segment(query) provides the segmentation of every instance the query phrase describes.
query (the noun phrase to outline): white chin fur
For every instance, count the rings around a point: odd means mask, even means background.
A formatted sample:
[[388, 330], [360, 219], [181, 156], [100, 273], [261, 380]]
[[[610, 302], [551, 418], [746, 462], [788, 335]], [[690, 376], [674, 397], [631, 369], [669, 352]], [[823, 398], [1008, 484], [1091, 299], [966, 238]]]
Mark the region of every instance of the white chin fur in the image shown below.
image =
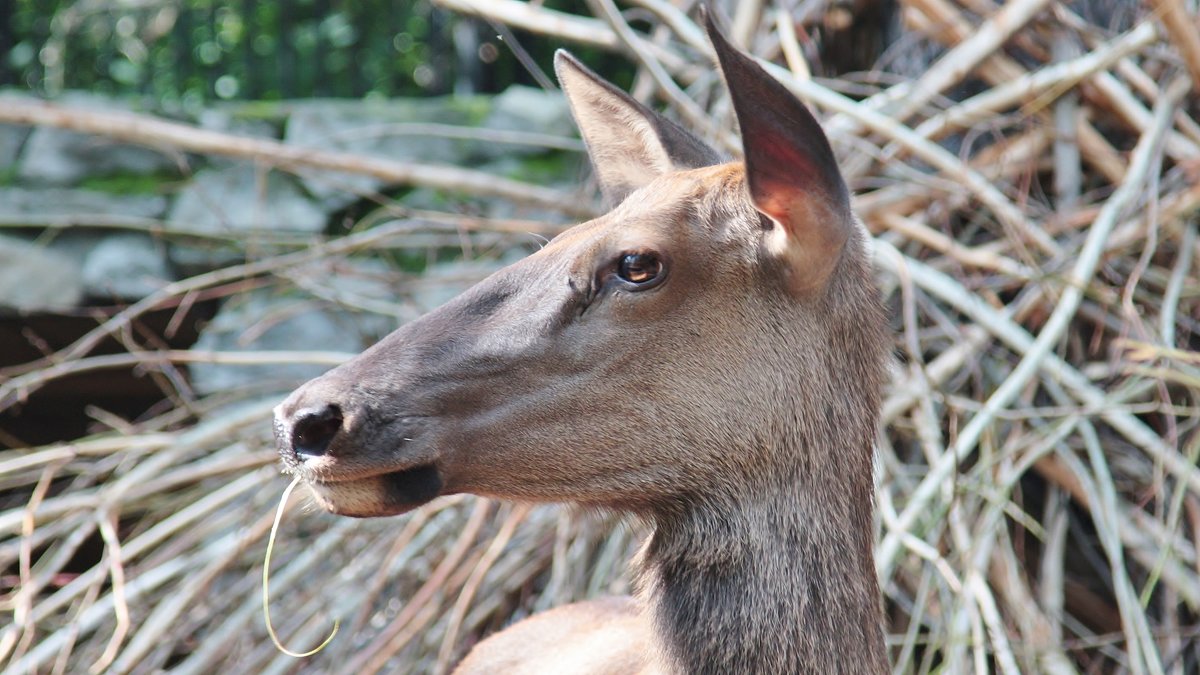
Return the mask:
[[387, 503], [387, 490], [380, 477], [373, 477], [354, 481], [331, 483], [308, 483], [311, 494], [322, 508], [339, 515], [363, 517], [390, 515], [394, 512], [394, 507]]

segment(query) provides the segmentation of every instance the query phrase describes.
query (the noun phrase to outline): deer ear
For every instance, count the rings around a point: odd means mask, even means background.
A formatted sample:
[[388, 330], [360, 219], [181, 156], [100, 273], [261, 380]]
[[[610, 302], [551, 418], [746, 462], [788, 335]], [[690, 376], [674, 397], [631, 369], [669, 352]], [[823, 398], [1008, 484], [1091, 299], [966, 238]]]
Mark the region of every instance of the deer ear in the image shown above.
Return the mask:
[[804, 104], [753, 60], [730, 44], [715, 23], [711, 12], [705, 12], [705, 19], [709, 37], [715, 49], [741, 130], [747, 181], [751, 198], [756, 208], [773, 222], [772, 251], [788, 257], [797, 287], [810, 289], [823, 286], [839, 259], [842, 250], [856, 227], [849, 205], [849, 194], [828, 141], [819, 124]]
[[555, 56], [555, 69], [587, 148], [603, 194], [608, 203], [613, 206], [657, 176], [671, 171], [713, 165], [723, 161], [719, 154], [697, 138], [674, 123], [652, 111], [584, 66], [566, 51], [558, 50]]

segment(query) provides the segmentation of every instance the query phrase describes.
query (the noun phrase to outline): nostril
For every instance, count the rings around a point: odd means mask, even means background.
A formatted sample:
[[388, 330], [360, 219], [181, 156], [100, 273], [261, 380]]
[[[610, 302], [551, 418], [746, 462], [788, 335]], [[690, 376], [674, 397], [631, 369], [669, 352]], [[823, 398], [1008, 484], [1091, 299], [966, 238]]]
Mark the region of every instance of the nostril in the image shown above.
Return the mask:
[[334, 438], [341, 428], [343, 421], [342, 413], [338, 406], [330, 404], [320, 408], [311, 408], [300, 411], [297, 415], [292, 432], [292, 446], [296, 453], [304, 457], [317, 457], [325, 454]]

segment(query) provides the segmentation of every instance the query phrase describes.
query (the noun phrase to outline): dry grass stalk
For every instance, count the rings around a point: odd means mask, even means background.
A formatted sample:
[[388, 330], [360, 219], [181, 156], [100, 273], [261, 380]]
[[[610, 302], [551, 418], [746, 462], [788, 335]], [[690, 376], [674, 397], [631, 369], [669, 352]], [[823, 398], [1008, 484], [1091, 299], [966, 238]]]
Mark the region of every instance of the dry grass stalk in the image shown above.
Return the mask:
[[[0, 110], [0, 122], [60, 128], [173, 150], [250, 159], [274, 168], [292, 171], [308, 169], [369, 175], [390, 183], [405, 184], [507, 198], [515, 201], [562, 209], [568, 213], [575, 211], [567, 197], [556, 191], [473, 170], [447, 166], [412, 164], [339, 152], [300, 147], [269, 139], [240, 136], [159, 119], [134, 113], [73, 109], [50, 103], [10, 100]], [[588, 215], [587, 209], [573, 215]]]

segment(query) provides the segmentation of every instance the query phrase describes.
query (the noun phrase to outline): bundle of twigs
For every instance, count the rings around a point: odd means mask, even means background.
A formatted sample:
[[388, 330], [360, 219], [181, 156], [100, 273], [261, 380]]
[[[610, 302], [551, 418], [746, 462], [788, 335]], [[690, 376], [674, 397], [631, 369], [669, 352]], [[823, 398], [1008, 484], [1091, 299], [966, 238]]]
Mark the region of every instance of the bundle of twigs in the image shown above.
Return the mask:
[[[879, 443], [879, 575], [884, 589], [896, 672], [1196, 672], [1200, 665], [1200, 290], [1198, 254], [1200, 31], [1184, 0], [1108, 6], [1047, 0], [903, 0], [900, 27], [875, 70], [834, 79], [813, 78], [814, 65], [839, 36], [853, 40], [854, 12], [889, 3], [769, 2], [729, 2], [733, 36], [820, 113], [854, 191], [857, 211], [873, 234], [880, 279], [895, 322], [897, 363]], [[0, 453], [0, 557], [12, 620], [0, 635], [0, 655], [13, 671], [200, 672], [287, 672], [299, 667], [269, 642], [261, 618], [260, 571], [273, 505], [286, 482], [274, 465], [267, 400], [186, 401], [169, 414], [65, 445]], [[400, 518], [362, 522], [291, 508], [275, 546], [271, 609], [283, 641], [296, 650], [319, 643], [339, 618], [342, 632], [309, 664], [329, 672], [444, 672], [480, 634], [521, 615], [574, 599], [626, 590], [625, 564], [640, 532], [550, 507], [500, 505], [451, 497]], [[516, 0], [440, 0], [440, 4], [494, 23], [628, 54], [639, 68], [634, 91], [733, 152], [731, 111], [710, 64], [709, 48], [687, 2], [590, 0], [593, 16], [570, 15]], [[536, 224], [392, 209], [386, 223], [306, 248], [176, 283], [111, 319], [76, 344], [0, 382], [0, 406], [9, 406], [54, 377], [109, 364], [90, 353], [102, 336], [120, 334], [146, 310], [251, 278], [292, 285], [314, 261], [411, 244], [416, 234], [484, 237], [501, 246]], [[8, 120], [52, 124], [202, 152], [248, 156], [284, 170], [336, 169], [554, 207], [572, 221], [580, 197], [460, 171], [294, 151], [269, 142], [190, 133], [167, 122], [137, 125], [37, 107], [1, 113]], [[139, 351], [128, 356], [154, 371], [195, 359], [256, 363], [301, 359], [335, 363], [332, 354], [224, 354]], [[924, 64], [896, 67], [900, 51], [927, 55]]]

